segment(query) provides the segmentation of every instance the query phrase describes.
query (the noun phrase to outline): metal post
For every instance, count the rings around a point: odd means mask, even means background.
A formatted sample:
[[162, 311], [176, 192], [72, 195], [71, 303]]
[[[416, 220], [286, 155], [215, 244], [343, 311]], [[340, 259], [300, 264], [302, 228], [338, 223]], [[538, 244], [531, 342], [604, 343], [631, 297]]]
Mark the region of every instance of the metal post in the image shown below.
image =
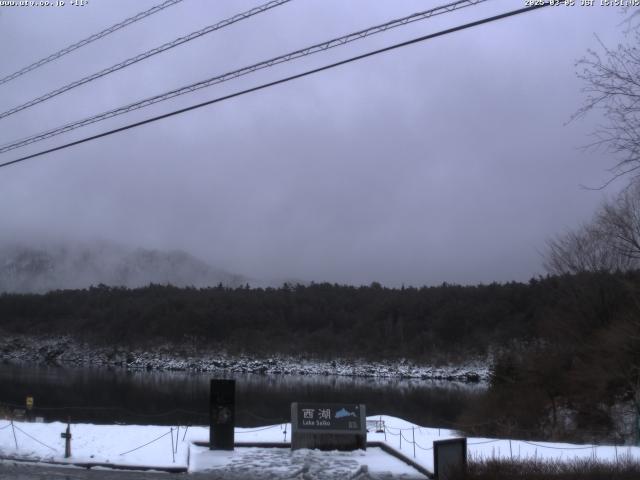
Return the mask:
[[399, 447], [401, 451], [402, 445], [402, 429], [399, 429]]
[[178, 424], [176, 432], [175, 451], [176, 454], [178, 449], [179, 434], [179, 430], [180, 426]]

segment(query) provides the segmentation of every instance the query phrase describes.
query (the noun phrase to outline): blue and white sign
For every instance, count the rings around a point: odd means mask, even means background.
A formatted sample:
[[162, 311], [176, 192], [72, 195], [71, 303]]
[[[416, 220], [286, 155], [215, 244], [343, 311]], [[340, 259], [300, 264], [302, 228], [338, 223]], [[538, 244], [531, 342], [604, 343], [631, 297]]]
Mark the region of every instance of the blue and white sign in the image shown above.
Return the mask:
[[358, 404], [325, 404], [297, 403], [295, 410], [297, 419], [296, 425], [299, 430], [327, 431], [356, 432], [362, 429], [364, 416], [362, 406]]

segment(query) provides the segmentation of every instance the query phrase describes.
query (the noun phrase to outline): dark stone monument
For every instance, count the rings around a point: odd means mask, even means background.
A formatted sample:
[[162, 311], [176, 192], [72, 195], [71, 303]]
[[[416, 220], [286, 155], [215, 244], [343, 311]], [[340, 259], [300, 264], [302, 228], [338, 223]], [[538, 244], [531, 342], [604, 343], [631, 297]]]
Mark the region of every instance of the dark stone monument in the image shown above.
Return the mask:
[[291, 403], [292, 438], [291, 449], [305, 448], [325, 450], [347, 450], [366, 449], [366, 413], [364, 404], [304, 403]]
[[210, 449], [214, 450], [234, 450], [235, 411], [235, 380], [218, 380], [212, 379], [210, 385]]
[[467, 442], [466, 438], [433, 441], [434, 469], [435, 478], [439, 480], [448, 480], [457, 476], [461, 472], [466, 469], [467, 461]]

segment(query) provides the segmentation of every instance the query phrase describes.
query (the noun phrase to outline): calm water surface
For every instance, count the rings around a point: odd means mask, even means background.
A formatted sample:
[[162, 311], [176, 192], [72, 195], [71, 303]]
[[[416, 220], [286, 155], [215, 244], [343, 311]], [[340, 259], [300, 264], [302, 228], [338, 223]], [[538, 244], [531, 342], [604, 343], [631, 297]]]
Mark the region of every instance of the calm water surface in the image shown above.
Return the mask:
[[467, 406], [485, 392], [484, 385], [418, 380], [393, 380], [328, 376], [302, 376], [245, 374], [241, 375], [204, 373], [129, 371], [118, 369], [35, 367], [0, 365], [0, 408], [24, 408], [26, 395], [34, 396], [34, 415], [43, 417], [47, 420], [65, 420], [70, 417], [72, 422], [158, 424], [170, 425], [207, 424], [209, 385], [210, 378], [236, 378], [237, 426], [251, 427], [289, 421], [291, 401], [366, 403], [368, 415], [385, 414], [401, 417], [424, 426], [450, 426]]

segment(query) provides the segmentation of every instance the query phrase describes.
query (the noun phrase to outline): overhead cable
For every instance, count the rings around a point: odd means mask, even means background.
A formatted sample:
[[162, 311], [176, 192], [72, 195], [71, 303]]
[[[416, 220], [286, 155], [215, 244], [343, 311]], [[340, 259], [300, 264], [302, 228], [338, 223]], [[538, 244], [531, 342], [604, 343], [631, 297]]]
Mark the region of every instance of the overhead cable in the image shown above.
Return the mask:
[[0, 146], [0, 153], [2, 153], [36, 142], [100, 121], [120, 115], [207, 87], [224, 82], [270, 67], [350, 43], [387, 30], [470, 6], [489, 1], [487, 0], [459, 0], [451, 3], [368, 28], [304, 48], [245, 67], [213, 77], [120, 107], [34, 135]]
[[35, 153], [7, 162], [0, 164], [0, 168], [28, 160], [40, 156], [104, 137], [140, 126], [216, 103], [287, 82], [356, 61], [389, 51], [452, 33], [517, 15], [529, 12], [548, 6], [549, 2], [511, 11], [427, 35], [369, 52], [327, 65], [293, 75], [244, 90], [164, 114], [88, 137]]
[[0, 113], [0, 119], [7, 117], [25, 109], [36, 105], [80, 86], [137, 63], [148, 58], [195, 39], [233, 24], [291, 1], [292, 0], [273, 0], [264, 4], [233, 16], [219, 22], [166, 43], [160, 46], [134, 56], [116, 64], [63, 86], [6, 111]]
[[183, 1], [184, 0], [168, 0], [164, 2], [114, 25], [62, 49], [36, 62], [0, 79], [0, 85], [10, 81], [29, 72], [61, 57], [71, 52], [97, 40], [128, 26], [145, 18]]

